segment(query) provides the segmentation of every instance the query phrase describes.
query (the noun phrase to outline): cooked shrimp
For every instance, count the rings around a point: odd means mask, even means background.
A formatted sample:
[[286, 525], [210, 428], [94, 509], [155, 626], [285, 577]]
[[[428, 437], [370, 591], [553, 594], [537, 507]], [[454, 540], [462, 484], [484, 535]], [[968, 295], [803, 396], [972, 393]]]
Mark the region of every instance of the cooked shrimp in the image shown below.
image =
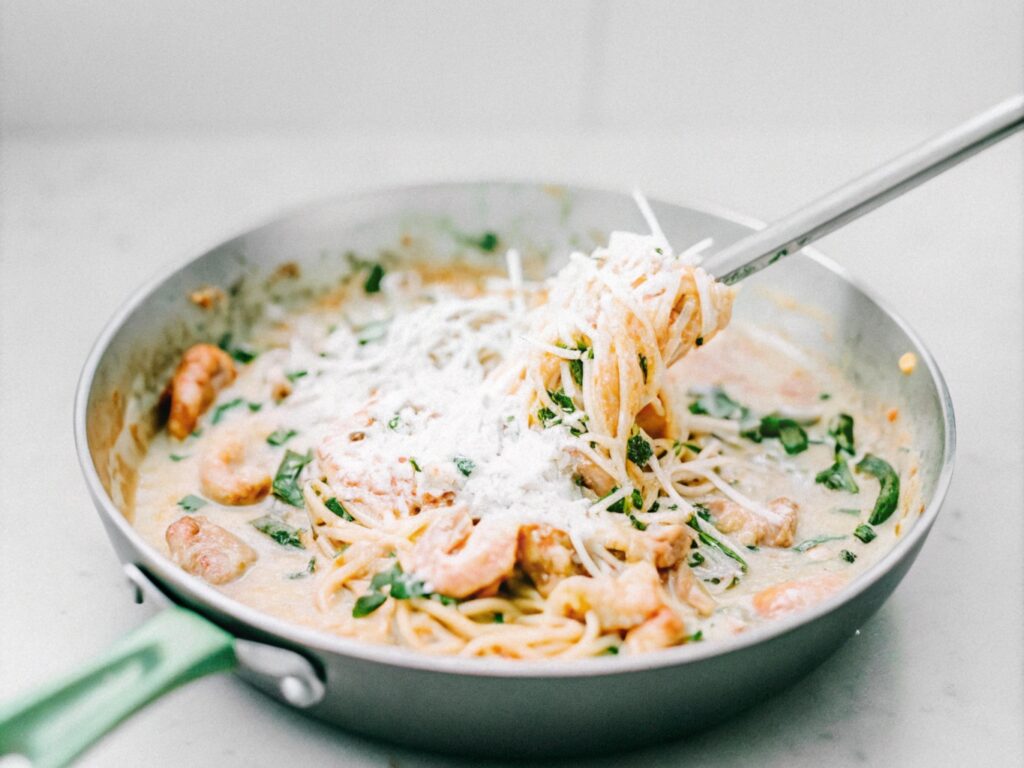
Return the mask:
[[225, 529], [211, 522], [204, 516], [183, 516], [167, 528], [165, 538], [173, 560], [186, 571], [203, 579], [212, 584], [224, 584], [241, 576], [257, 559], [257, 553], [239, 538]]
[[184, 439], [193, 431], [199, 418], [215, 400], [219, 391], [232, 383], [237, 375], [232, 357], [214, 345], [202, 343], [192, 346], [184, 354], [165, 393], [165, 397], [169, 397], [170, 405], [168, 420], [168, 432], [177, 439]]
[[261, 468], [250, 464], [246, 464], [246, 443], [239, 437], [232, 434], [220, 438], [209, 446], [201, 456], [199, 470], [201, 486], [204, 494], [218, 503], [230, 506], [238, 506], [254, 504], [263, 499], [270, 491], [272, 482], [270, 475]]
[[643, 623], [666, 605], [664, 593], [657, 570], [651, 563], [641, 562], [629, 566], [615, 577], [605, 576], [596, 577], [574, 576], [561, 581], [552, 592], [548, 600], [548, 610], [559, 615], [568, 615], [581, 621], [589, 610], [596, 612], [602, 630], [630, 629]]
[[765, 589], [755, 594], [753, 598], [753, 606], [762, 617], [773, 619], [803, 609], [821, 601], [839, 589], [846, 582], [843, 578], [834, 574], [824, 574], [815, 578], [783, 582]]
[[703, 585], [694, 575], [690, 567], [684, 563], [680, 563], [676, 571], [674, 585], [676, 596], [694, 608], [700, 616], [707, 617], [713, 613], [717, 603], [706, 590]]
[[574, 557], [574, 549], [569, 536], [566, 532], [545, 524], [530, 524], [522, 527], [519, 532], [517, 555], [517, 561], [542, 596], [548, 596], [557, 584], [563, 579], [583, 571]]
[[685, 627], [681, 618], [670, 608], [664, 607], [648, 620], [628, 631], [625, 637], [625, 644], [630, 651], [636, 653], [644, 653], [678, 644], [685, 636]]
[[457, 508], [434, 521], [416, 544], [411, 555], [409, 569], [427, 582], [433, 591], [452, 597], [461, 598], [495, 587], [511, 575], [515, 567], [518, 537], [518, 525], [497, 517], [485, 517], [474, 527], [466, 508]]
[[779, 497], [769, 502], [763, 514], [752, 511], [728, 499], [718, 499], [710, 502], [706, 505], [713, 515], [716, 528], [724, 533], [734, 534], [737, 541], [747, 546], [760, 545], [775, 547], [787, 547], [792, 546], [797, 525], [799, 508], [796, 503], [786, 497]]
[[622, 552], [628, 562], [648, 561], [658, 568], [671, 568], [684, 558], [689, 548], [691, 536], [687, 527], [676, 524], [669, 525], [651, 525], [644, 532], [625, 525], [609, 526], [604, 541], [606, 547]]

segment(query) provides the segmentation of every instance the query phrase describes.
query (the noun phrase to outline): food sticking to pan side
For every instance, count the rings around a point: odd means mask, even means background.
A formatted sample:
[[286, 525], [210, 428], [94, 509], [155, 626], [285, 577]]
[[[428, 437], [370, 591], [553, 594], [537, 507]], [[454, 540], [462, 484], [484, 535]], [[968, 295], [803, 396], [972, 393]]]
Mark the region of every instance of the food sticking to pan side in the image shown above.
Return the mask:
[[[162, 397], [166, 422], [140, 465], [132, 515], [135, 528], [185, 570], [256, 609], [334, 634], [431, 653], [534, 659], [641, 653], [686, 643], [715, 642], [808, 607], [837, 592], [891, 549], [920, 506], [915, 448], [895, 409], [870, 399], [830, 367], [769, 329], [729, 324], [734, 294], [698, 266], [704, 242], [677, 255], [652, 220], [652, 236], [617, 232], [591, 254], [573, 253], [564, 269], [545, 281], [524, 281], [518, 253], [507, 251], [505, 271], [446, 268], [413, 260], [369, 261], [357, 257], [341, 285], [298, 308], [271, 300], [249, 336], [194, 345], [183, 353]], [[501, 259], [498, 235], [486, 232], [475, 245]], [[192, 295], [198, 305], [230, 300], [216, 288]], [[900, 360], [901, 371], [913, 373], [913, 360]]]

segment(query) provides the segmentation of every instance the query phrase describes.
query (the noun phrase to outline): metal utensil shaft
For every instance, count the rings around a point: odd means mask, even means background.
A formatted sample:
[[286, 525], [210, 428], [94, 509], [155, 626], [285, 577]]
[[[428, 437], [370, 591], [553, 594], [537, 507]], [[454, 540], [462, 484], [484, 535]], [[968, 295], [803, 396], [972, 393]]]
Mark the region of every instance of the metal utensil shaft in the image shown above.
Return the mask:
[[733, 284], [807, 245], [1008, 136], [1024, 126], [1024, 95], [1017, 95], [958, 126], [934, 137], [906, 153], [709, 257], [704, 262], [705, 269], [726, 284]]

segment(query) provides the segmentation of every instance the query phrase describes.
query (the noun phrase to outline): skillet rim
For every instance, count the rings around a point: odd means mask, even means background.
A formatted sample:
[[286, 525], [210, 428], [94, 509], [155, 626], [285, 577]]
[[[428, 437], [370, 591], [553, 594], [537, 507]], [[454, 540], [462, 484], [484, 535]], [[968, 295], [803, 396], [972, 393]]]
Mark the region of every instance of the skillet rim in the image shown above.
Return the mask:
[[[294, 206], [197, 254], [178, 260], [135, 289], [107, 321], [90, 350], [76, 386], [74, 410], [74, 437], [78, 460], [95, 507], [103, 520], [114, 525], [135, 551], [134, 562], [165, 583], [203, 607], [218, 612], [251, 629], [262, 642], [282, 640], [281, 646], [406, 669], [474, 677], [524, 678], [572, 678], [617, 675], [691, 664], [741, 651], [782, 636], [814, 622], [861, 596], [915, 552], [930, 530], [947, 495], [954, 468], [956, 450], [955, 417], [948, 386], [929, 348], [898, 312], [859, 279], [813, 247], [805, 247], [800, 253], [857, 290], [895, 322], [908, 338], [938, 390], [944, 432], [942, 464], [931, 499], [908, 533], [880, 560], [836, 594], [785, 619], [772, 621], [724, 641], [684, 645], [635, 656], [612, 656], [581, 660], [541, 660], [533, 661], [429, 655], [394, 646], [380, 645], [330, 634], [279, 619], [234, 600], [181, 569], [144, 540], [113, 503], [100, 481], [88, 445], [86, 426], [89, 399], [96, 372], [111, 342], [130, 316], [171, 277], [211, 251], [241, 237], [250, 236], [317, 208], [404, 193], [423, 193], [456, 187], [563, 188], [573, 192], [629, 197], [625, 192], [581, 184], [505, 178], [444, 181], [363, 188]], [[762, 221], [711, 202], [681, 197], [677, 203], [653, 198], [653, 204], [686, 208], [757, 231], [767, 225]], [[216, 623], [207, 612], [191, 609]]]

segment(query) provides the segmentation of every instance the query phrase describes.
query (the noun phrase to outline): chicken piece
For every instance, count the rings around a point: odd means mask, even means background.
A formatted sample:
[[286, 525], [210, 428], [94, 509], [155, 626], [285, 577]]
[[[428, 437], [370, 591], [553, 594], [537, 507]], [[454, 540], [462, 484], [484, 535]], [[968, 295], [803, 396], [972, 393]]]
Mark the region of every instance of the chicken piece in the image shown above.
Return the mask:
[[463, 598], [473, 594], [492, 590], [511, 575], [515, 567], [519, 526], [499, 517], [485, 517], [475, 527], [465, 507], [457, 507], [437, 518], [417, 542], [408, 561], [408, 569], [425, 581], [431, 590], [450, 597]]
[[165, 537], [173, 560], [186, 571], [216, 585], [227, 583], [241, 576], [258, 558], [257, 553], [243, 541], [225, 529], [211, 522], [204, 516], [191, 516], [185, 515], [167, 527]]
[[625, 644], [632, 653], [644, 653], [679, 644], [684, 638], [686, 633], [683, 621], [674, 611], [666, 607], [661, 609], [651, 618], [627, 632], [625, 638]]
[[555, 588], [548, 599], [548, 610], [559, 615], [568, 615], [582, 621], [590, 610], [596, 612], [602, 631], [630, 629], [641, 624], [666, 606], [665, 595], [657, 570], [651, 563], [641, 562], [629, 566], [615, 577], [607, 576], [594, 577], [582, 576], [572, 576], [560, 582]]
[[204, 494], [218, 503], [230, 506], [252, 505], [263, 499], [271, 490], [272, 480], [269, 474], [261, 468], [246, 463], [246, 443], [236, 435], [228, 435], [215, 442], [205, 450], [200, 459], [200, 482]]
[[779, 497], [769, 502], [761, 513], [750, 510], [728, 499], [718, 499], [705, 504], [714, 517], [715, 527], [723, 533], [734, 535], [737, 541], [746, 546], [761, 545], [775, 547], [787, 547], [792, 546], [797, 526], [799, 509], [796, 503], [785, 497]]
[[823, 574], [817, 577], [784, 582], [765, 589], [755, 594], [753, 598], [754, 609], [763, 617], [773, 619], [804, 609], [823, 600], [843, 586], [846, 580], [836, 574]]
[[168, 432], [174, 437], [180, 440], [188, 436], [194, 429], [200, 417], [211, 405], [220, 391], [231, 384], [236, 377], [236, 371], [232, 357], [214, 345], [204, 343], [192, 346], [184, 354], [164, 394], [164, 399], [169, 399]]
[[517, 560], [522, 569], [531, 580], [542, 596], [547, 597], [562, 579], [584, 572], [574, 557], [574, 548], [567, 533], [546, 524], [530, 524], [520, 527], [518, 538]]

